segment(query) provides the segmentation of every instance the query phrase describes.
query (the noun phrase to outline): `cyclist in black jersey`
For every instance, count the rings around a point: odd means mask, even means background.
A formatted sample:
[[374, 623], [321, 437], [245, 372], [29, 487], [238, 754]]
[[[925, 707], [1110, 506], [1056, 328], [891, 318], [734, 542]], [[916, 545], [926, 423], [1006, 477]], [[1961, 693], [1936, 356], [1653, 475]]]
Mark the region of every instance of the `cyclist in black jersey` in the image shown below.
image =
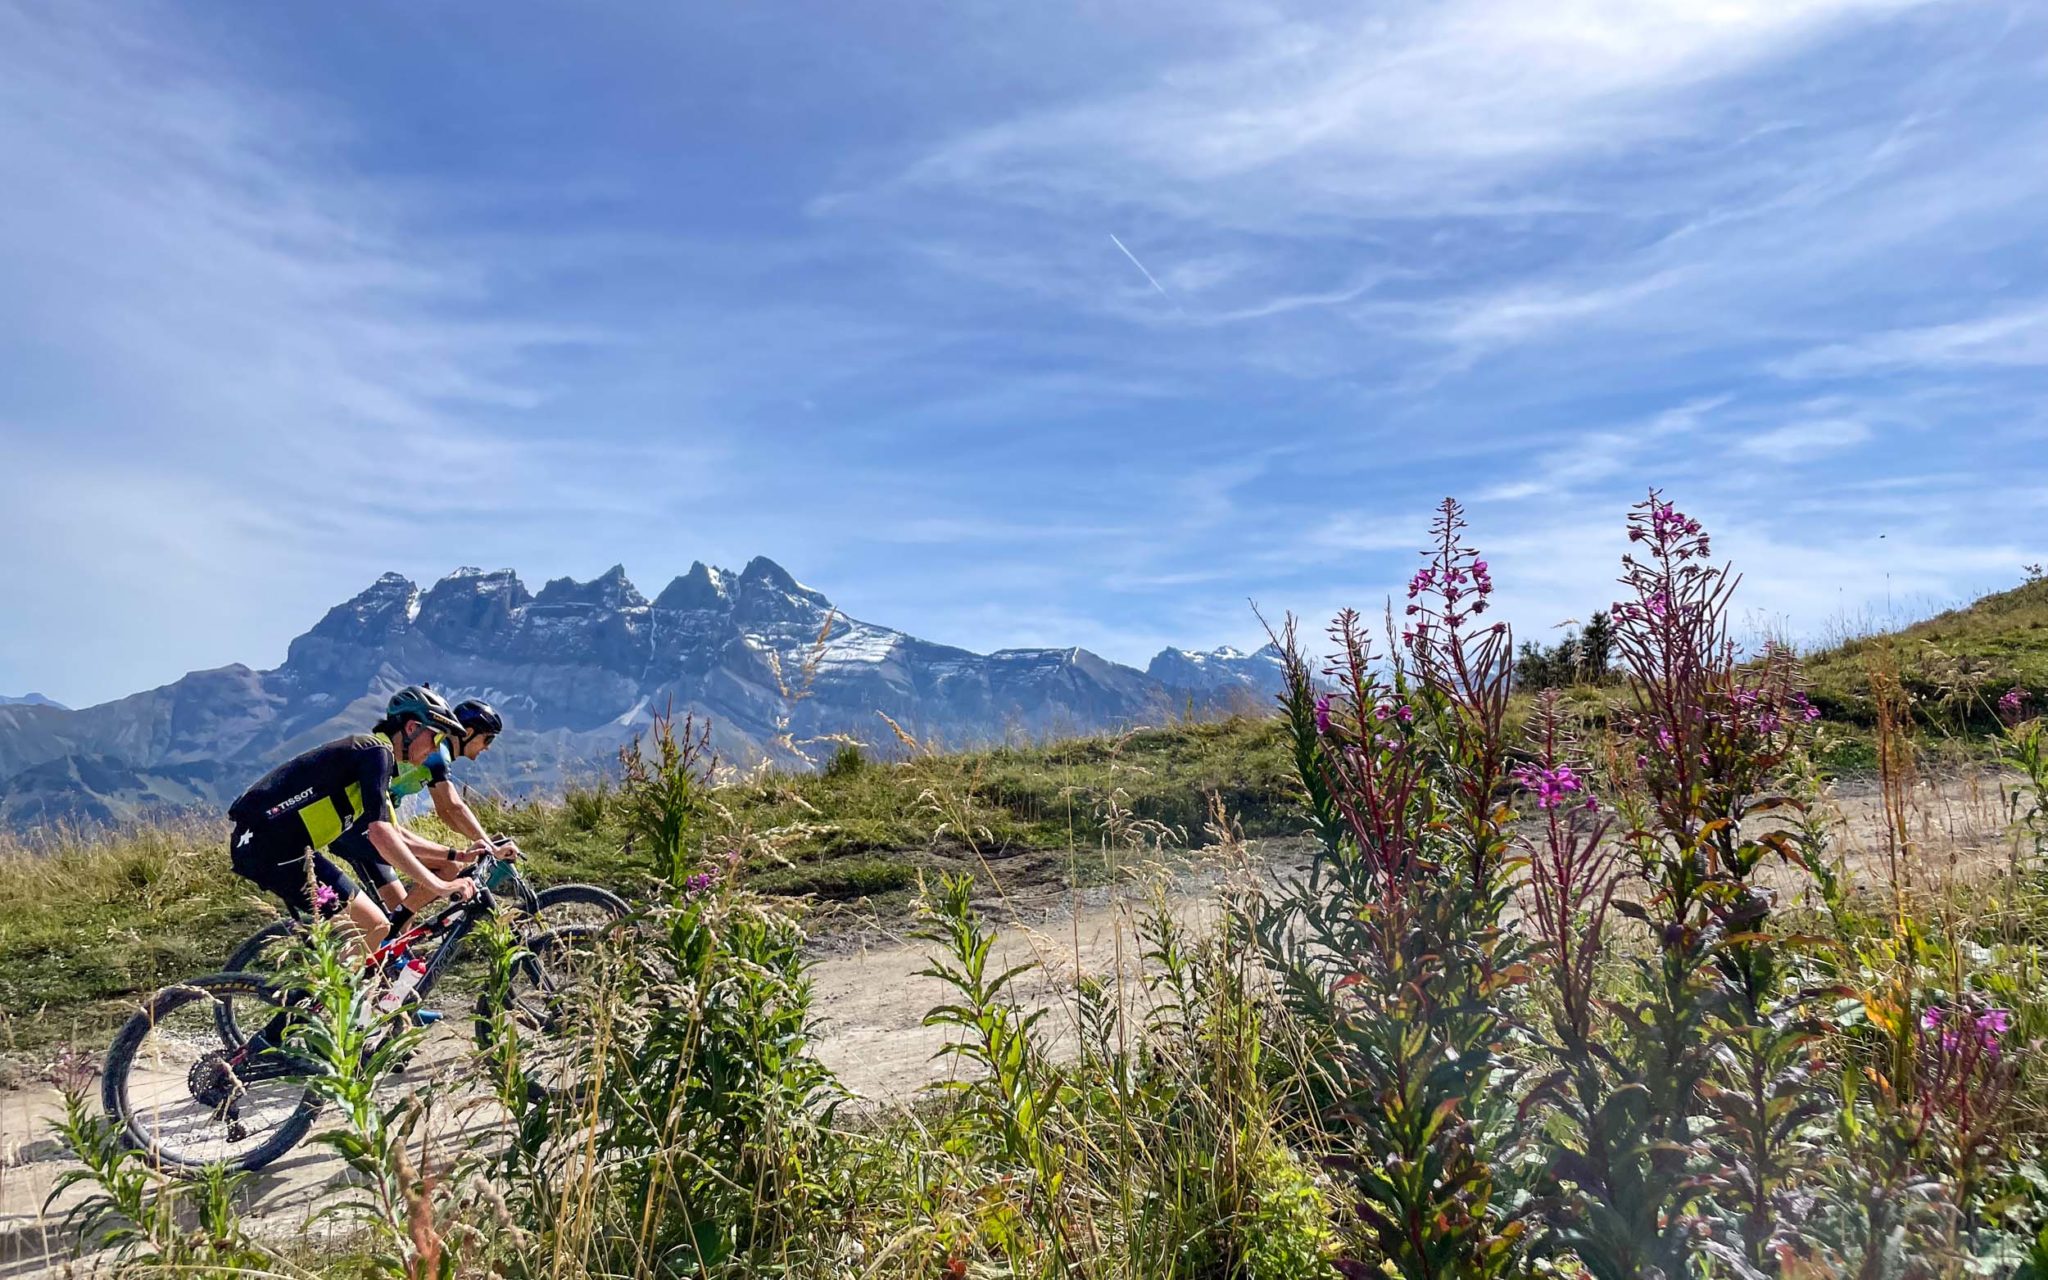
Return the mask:
[[[437, 818], [456, 832], [471, 839], [467, 849], [441, 844], [400, 825], [397, 829], [417, 859], [438, 877], [453, 877], [486, 851], [503, 858], [516, 858], [520, 851], [510, 840], [495, 845], [448, 776], [451, 757], [474, 760], [482, 755], [505, 726], [502, 718], [489, 704], [473, 699], [457, 704], [452, 711], [460, 726], [460, 732], [418, 764], [400, 764], [389, 791], [393, 806], [424, 788], [431, 797]], [[376, 850], [359, 828], [346, 833], [331, 846], [330, 852], [344, 859], [363, 887], [376, 893], [388, 914], [400, 908], [415, 912], [436, 897], [429, 884], [417, 883], [408, 891], [400, 882], [398, 873]], [[402, 706], [423, 696], [437, 696], [423, 686], [408, 686], [394, 694], [386, 713], [394, 716]]]
[[345, 915], [369, 949], [382, 944], [389, 922], [373, 896], [363, 893], [324, 852], [349, 830], [361, 830], [375, 850], [435, 896], [465, 901], [476, 891], [473, 881], [437, 877], [415, 857], [392, 819], [389, 789], [400, 763], [422, 764], [447, 735], [461, 733], [461, 725], [442, 698], [422, 690], [377, 726], [382, 732], [338, 739], [303, 753], [266, 774], [229, 807], [231, 867], [239, 874], [279, 897], [295, 914]]

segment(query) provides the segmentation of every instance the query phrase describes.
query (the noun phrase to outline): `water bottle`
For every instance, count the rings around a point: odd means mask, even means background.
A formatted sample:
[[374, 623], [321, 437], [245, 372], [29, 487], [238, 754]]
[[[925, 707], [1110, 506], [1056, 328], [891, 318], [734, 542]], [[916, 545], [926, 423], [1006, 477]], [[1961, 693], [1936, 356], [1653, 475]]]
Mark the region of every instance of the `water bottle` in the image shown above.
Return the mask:
[[425, 976], [426, 968], [425, 963], [408, 953], [404, 958], [402, 965], [391, 979], [387, 990], [377, 998], [378, 1012], [389, 1014], [397, 1011]]

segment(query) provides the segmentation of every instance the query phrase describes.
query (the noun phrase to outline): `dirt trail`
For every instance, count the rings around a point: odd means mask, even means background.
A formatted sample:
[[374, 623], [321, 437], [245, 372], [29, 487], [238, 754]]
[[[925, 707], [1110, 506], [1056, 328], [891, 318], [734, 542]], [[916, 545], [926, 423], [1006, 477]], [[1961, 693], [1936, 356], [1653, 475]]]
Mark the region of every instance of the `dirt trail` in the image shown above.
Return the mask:
[[[918, 1025], [925, 1010], [941, 1001], [943, 987], [917, 972], [929, 963], [927, 946], [876, 925], [858, 939], [843, 934], [822, 944], [812, 975], [822, 1034], [818, 1054], [858, 1096], [880, 1102], [905, 1099], [948, 1069], [932, 1056], [945, 1040], [942, 1030]], [[1072, 1035], [1059, 998], [1077, 970], [1100, 976], [1137, 974], [1134, 914], [1148, 906], [1152, 891], [1140, 884], [990, 901], [983, 906], [1007, 921], [999, 936], [997, 961], [1005, 967], [1033, 959], [1042, 967], [1018, 980], [1017, 998], [1054, 1011], [1040, 1024], [1056, 1052]], [[0, 1093], [0, 1280], [68, 1269], [71, 1242], [61, 1228], [62, 1213], [81, 1196], [73, 1191], [45, 1214], [42, 1203], [61, 1174], [72, 1166], [49, 1131], [49, 1121], [62, 1113], [55, 1090], [44, 1087]], [[1999, 779], [1984, 773], [1921, 781], [1909, 798], [1908, 825], [1913, 876], [1922, 887], [1981, 874], [2014, 856]], [[340, 1164], [320, 1147], [303, 1146], [260, 1175], [250, 1190], [249, 1217], [261, 1232], [292, 1238], [339, 1179]], [[1848, 785], [1834, 798], [1841, 817], [1836, 844], [1860, 874], [1883, 878], [1887, 864], [1883, 801], [1871, 786]], [[1213, 913], [1214, 890], [1226, 870], [1212, 864], [1177, 867], [1167, 897], [1177, 916], [1193, 924]], [[1308, 848], [1302, 841], [1271, 841], [1252, 845], [1250, 858], [1266, 877], [1303, 866]], [[452, 1139], [487, 1122], [456, 1107], [442, 1132]], [[459, 1030], [447, 1029], [439, 1058], [447, 1062], [457, 1055]]]

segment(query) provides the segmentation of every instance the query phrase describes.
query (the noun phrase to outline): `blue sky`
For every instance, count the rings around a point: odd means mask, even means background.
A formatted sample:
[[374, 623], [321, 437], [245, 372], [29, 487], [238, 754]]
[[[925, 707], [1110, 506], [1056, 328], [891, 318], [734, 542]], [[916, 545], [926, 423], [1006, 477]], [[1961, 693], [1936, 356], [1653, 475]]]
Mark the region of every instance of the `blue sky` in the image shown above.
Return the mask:
[[973, 648], [1074, 643], [1138, 664], [1161, 646], [1256, 642], [1247, 600], [1320, 620], [1345, 603], [1373, 609], [1408, 572], [1435, 500], [1464, 497], [1508, 614], [1527, 638], [1611, 600], [1625, 508], [1653, 483], [1706, 521], [1745, 574], [1745, 608], [1795, 632], [2008, 584], [2042, 551], [2048, 354], [2048, 8], [1887, 0], [1398, 0], [1357, 8], [1322, 3], [833, 5], [0, 3], [0, 669], [0, 688], [88, 704], [231, 661], [274, 666], [291, 636], [388, 568], [428, 581], [463, 563], [586, 578], [619, 561], [650, 596], [691, 562], [772, 556], [858, 617]]

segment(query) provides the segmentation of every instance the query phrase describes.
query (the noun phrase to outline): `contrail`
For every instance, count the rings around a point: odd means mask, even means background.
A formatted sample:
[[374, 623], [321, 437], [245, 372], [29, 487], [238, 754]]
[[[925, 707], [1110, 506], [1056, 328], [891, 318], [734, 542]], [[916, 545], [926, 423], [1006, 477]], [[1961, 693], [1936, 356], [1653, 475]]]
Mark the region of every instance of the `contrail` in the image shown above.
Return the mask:
[[1109, 237], [1119, 250], [1128, 258], [1155, 290], [1178, 308], [1178, 303], [1163, 287], [1131, 250], [1112, 232]]

